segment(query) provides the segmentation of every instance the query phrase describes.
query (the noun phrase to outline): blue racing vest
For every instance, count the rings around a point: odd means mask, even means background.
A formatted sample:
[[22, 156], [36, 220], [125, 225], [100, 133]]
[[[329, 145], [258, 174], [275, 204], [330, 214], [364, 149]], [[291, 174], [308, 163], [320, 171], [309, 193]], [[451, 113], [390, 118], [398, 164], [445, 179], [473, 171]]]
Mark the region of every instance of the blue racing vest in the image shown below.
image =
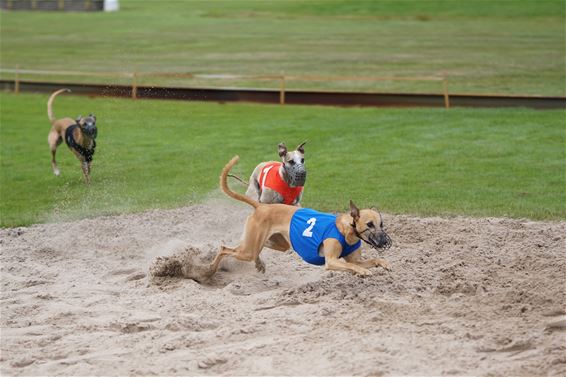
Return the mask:
[[342, 252], [340, 257], [344, 257], [350, 254], [356, 250], [361, 246], [361, 240], [353, 245], [349, 245], [336, 226], [336, 215], [318, 212], [313, 209], [298, 209], [294, 214], [291, 220], [289, 233], [292, 246], [302, 259], [308, 263], [318, 265], [325, 265], [325, 258], [318, 254], [318, 250], [325, 239], [332, 238], [338, 240], [342, 246]]

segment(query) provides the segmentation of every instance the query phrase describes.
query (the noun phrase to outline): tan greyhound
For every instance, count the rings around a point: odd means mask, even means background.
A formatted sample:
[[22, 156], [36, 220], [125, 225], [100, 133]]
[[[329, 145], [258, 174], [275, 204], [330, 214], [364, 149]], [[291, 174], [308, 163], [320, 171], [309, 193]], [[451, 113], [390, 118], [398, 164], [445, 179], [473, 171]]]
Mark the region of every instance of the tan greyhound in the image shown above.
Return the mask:
[[214, 274], [224, 256], [231, 256], [244, 261], [255, 261], [257, 270], [265, 273], [265, 266], [259, 257], [264, 246], [281, 251], [286, 251], [292, 247], [306, 262], [318, 265], [324, 265], [327, 270], [349, 271], [361, 275], [370, 275], [371, 271], [367, 268], [378, 266], [390, 269], [389, 263], [382, 259], [362, 259], [360, 239], [375, 248], [384, 249], [391, 247], [391, 240], [384, 230], [381, 216], [377, 211], [370, 209], [359, 210], [350, 200], [350, 212], [336, 216], [298, 207], [281, 204], [263, 204], [246, 196], [230, 190], [227, 184], [227, 175], [240, 158], [236, 155], [223, 169], [220, 178], [220, 186], [227, 195], [252, 206], [255, 210], [246, 221], [242, 242], [235, 248], [221, 246], [210, 267], [209, 276]]
[[51, 129], [48, 135], [48, 141], [52, 157], [51, 162], [53, 171], [56, 176], [60, 176], [60, 170], [56, 162], [56, 152], [57, 148], [64, 139], [70, 149], [80, 161], [85, 183], [90, 184], [90, 174], [92, 157], [94, 153], [96, 145], [95, 140], [97, 136], [96, 117], [91, 114], [86, 117], [79, 116], [74, 120], [71, 118], [66, 118], [56, 119], [53, 113], [52, 107], [55, 97], [61, 93], [71, 91], [68, 89], [62, 89], [53, 93], [48, 100], [47, 107], [48, 117], [52, 125]]

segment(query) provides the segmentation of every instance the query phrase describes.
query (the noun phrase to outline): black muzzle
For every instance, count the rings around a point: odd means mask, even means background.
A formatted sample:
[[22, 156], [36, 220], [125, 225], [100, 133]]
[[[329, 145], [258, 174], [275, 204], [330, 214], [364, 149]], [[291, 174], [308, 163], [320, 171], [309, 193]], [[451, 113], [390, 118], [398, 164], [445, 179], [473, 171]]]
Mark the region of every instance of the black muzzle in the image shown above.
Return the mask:
[[306, 177], [307, 173], [304, 164], [297, 163], [293, 165], [287, 165], [285, 168], [289, 182], [288, 182], [290, 186], [294, 186], [295, 187], [300, 186], [304, 186], [306, 181]]
[[366, 242], [372, 247], [376, 249], [385, 249], [383, 250], [389, 249], [392, 245], [392, 241], [388, 234], [382, 231], [377, 234], [370, 234], [367, 241]]
[[372, 233], [369, 228], [368, 228], [361, 232], [361, 233], [357, 231], [355, 224], [351, 224], [357, 237], [375, 249], [380, 249], [384, 250], [389, 249], [392, 245], [392, 241], [388, 234], [385, 231], [381, 230], [376, 233]]
[[85, 123], [82, 128], [83, 132], [88, 136], [94, 139], [96, 139], [97, 135], [97, 131], [96, 124], [94, 123]]

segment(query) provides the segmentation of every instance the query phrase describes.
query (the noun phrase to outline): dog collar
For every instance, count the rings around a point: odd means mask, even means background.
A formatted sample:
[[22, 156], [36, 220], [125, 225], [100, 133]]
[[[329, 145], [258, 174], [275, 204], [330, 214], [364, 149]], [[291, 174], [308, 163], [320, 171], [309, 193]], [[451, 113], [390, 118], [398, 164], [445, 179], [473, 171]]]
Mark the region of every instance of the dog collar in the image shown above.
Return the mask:
[[369, 229], [366, 229], [361, 233], [357, 231], [357, 228], [355, 222], [351, 223], [353, 224], [350, 224], [353, 229], [356, 236], [367, 244], [373, 246], [370, 242], [362, 237], [362, 234], [366, 232]]

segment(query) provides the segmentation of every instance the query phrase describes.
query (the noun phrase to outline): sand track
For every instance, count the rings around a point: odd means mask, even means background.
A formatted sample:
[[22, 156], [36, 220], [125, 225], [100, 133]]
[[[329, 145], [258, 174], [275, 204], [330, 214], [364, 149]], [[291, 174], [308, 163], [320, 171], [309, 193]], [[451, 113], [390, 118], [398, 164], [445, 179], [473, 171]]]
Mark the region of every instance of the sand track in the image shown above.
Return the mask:
[[1, 264], [1, 375], [112, 375], [147, 374], [260, 375], [566, 375], [566, 332], [561, 322], [566, 314], [566, 222], [539, 222], [498, 219], [386, 217], [387, 227], [395, 245], [384, 255], [394, 267], [390, 273], [379, 268], [367, 279], [303, 264], [296, 255], [267, 250], [262, 254], [267, 270], [265, 276], [255, 271], [253, 263], [227, 262], [213, 280], [201, 285], [189, 279], [163, 277], [150, 281], [145, 273], [158, 255], [168, 255], [189, 246], [212, 254], [222, 242], [233, 246], [240, 237], [243, 222], [250, 210], [226, 201], [177, 209], [0, 230]]

